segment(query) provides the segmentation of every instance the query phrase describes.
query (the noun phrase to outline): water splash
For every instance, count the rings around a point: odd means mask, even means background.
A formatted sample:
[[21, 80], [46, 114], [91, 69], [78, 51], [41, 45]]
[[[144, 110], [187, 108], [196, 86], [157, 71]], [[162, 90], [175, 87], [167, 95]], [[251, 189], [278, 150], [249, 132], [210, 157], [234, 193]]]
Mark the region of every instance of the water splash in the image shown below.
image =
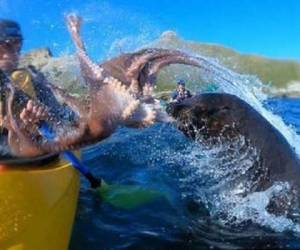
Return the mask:
[[[259, 192], [253, 192], [267, 174], [260, 165], [258, 149], [251, 147], [245, 138], [240, 136], [231, 141], [224, 141], [220, 140], [218, 146], [214, 140], [213, 147], [205, 146], [201, 142], [201, 135], [198, 139], [198, 145], [186, 141], [181, 137], [176, 137], [176, 131], [172, 133], [173, 146], [162, 142], [170, 140], [165, 138], [164, 129], [160, 128], [151, 134], [144, 146], [141, 140], [130, 140], [134, 151], [127, 155], [135, 155], [132, 158], [137, 164], [155, 166], [163, 161], [165, 166], [170, 168], [172, 173], [176, 173], [181, 190], [182, 198], [192, 196], [207, 207], [213, 217], [224, 224], [240, 225], [247, 221], [269, 228], [277, 232], [290, 231], [299, 233], [300, 225], [286, 215], [293, 204], [289, 204], [283, 214], [277, 215], [268, 212], [268, 204], [277, 197], [294, 195], [291, 191], [288, 183], [274, 183], [269, 189]], [[207, 78], [219, 86], [219, 91], [236, 95], [251, 105], [279, 130], [283, 133], [291, 145], [299, 149], [299, 137], [293, 129], [284, 124], [281, 118], [273, 114], [261, 104], [267, 97], [262, 91], [263, 85], [256, 77], [237, 74], [217, 64], [214, 60], [193, 54], [192, 56], [204, 66], [200, 70]], [[140, 154], [136, 152], [138, 147]], [[136, 148], [133, 144], [137, 142]], [[179, 144], [184, 144], [183, 148]]]
[[[260, 191], [252, 192], [260, 185], [261, 181], [267, 174], [262, 167], [259, 160], [259, 152], [248, 144], [244, 137], [240, 136], [233, 141], [229, 142], [220, 141], [218, 145], [213, 147], [205, 146], [188, 141], [181, 141], [182, 148], [163, 147], [159, 146], [148, 151], [150, 159], [143, 159], [146, 161], [152, 159], [153, 155], [159, 156], [158, 162], [164, 162], [164, 166], [172, 172], [176, 172], [181, 192], [182, 198], [191, 197], [199, 203], [204, 204], [212, 219], [219, 222], [223, 226], [238, 227], [246, 223], [250, 223], [274, 230], [276, 232], [283, 232], [290, 231], [298, 235], [300, 232], [300, 224], [298, 223], [300, 216], [292, 201], [296, 195], [287, 182], [276, 182], [271, 187], [264, 191]], [[275, 200], [282, 200], [282, 210], [279, 214], [275, 214], [269, 211], [269, 203]], [[167, 136], [160, 134], [155, 137], [162, 139]], [[153, 147], [152, 143], [147, 142]]]
[[[296, 195], [291, 191], [288, 183], [275, 183], [269, 189], [259, 192], [252, 192], [266, 174], [259, 161], [259, 152], [254, 148], [242, 137], [237, 138], [233, 141], [224, 141], [220, 140], [218, 144], [214, 141], [211, 148], [201, 142], [201, 133], [197, 140], [199, 144], [199, 149], [204, 157], [190, 162], [187, 177], [180, 180], [184, 187], [190, 186], [186, 191], [186, 195], [195, 195], [200, 202], [204, 202], [211, 213], [211, 215], [226, 224], [241, 224], [246, 221], [270, 228], [277, 232], [290, 231], [299, 234], [300, 225], [294, 220], [290, 219], [287, 215], [288, 211], [294, 209], [293, 204], [287, 202], [284, 213], [279, 215], [275, 215], [269, 212], [267, 208], [269, 203], [277, 197], [285, 196], [287, 200]], [[267, 99], [267, 95], [263, 93], [263, 85], [255, 76], [241, 75], [231, 71], [221, 66], [214, 61], [208, 58], [197, 55], [198, 60], [202, 62], [203, 67], [201, 70], [207, 81], [216, 83], [219, 87], [219, 91], [235, 95], [247, 102], [268, 120], [275, 127], [285, 136], [288, 141], [295, 149], [298, 154], [300, 153], [300, 142], [299, 137], [294, 129], [285, 124], [281, 118], [268, 110], [263, 106], [262, 102]], [[252, 170], [256, 168], [259, 172]], [[296, 213], [295, 217], [300, 218]]]
[[221, 69], [221, 74], [219, 75], [217, 74], [213, 77], [216, 83], [220, 86], [221, 90], [227, 93], [235, 95], [247, 102], [249, 104], [261, 114], [276, 128], [283, 134], [289, 143], [289, 144], [293, 146], [298, 155], [300, 155], [300, 138], [297, 134], [294, 128], [284, 123], [281, 117], [272, 113], [263, 106], [262, 102], [269, 97], [263, 92], [264, 84], [257, 78], [255, 76], [243, 75], [238, 74], [217, 65], [217, 69]]
[[[218, 92], [223, 92], [235, 95], [245, 101], [249, 104], [262, 115], [276, 128], [280, 131], [299, 156], [300, 154], [300, 137], [292, 126], [285, 124], [281, 117], [272, 113], [271, 111], [266, 109], [263, 103], [269, 96], [264, 91], [266, 87], [256, 76], [239, 74], [219, 64], [216, 59], [203, 56], [196, 53], [185, 47], [179, 49], [190, 55], [200, 65], [199, 74], [199, 82], [198, 89], [201, 89], [201, 85], [204, 83], [212, 83], [218, 86]], [[161, 48], [169, 48], [169, 45], [162, 45]], [[177, 71], [181, 69], [178, 67]], [[171, 46], [171, 48], [175, 48]]]
[[232, 196], [231, 194], [225, 196], [223, 202], [227, 202], [230, 201], [230, 204], [237, 203], [234, 205], [230, 205], [229, 215], [228, 219], [232, 221], [238, 222], [250, 220], [257, 224], [271, 228], [277, 232], [292, 231], [299, 234], [300, 232], [300, 225], [296, 223], [285, 215], [275, 215], [268, 212], [267, 208], [271, 199], [276, 199], [276, 197], [287, 196], [291, 190], [289, 183], [283, 182], [274, 183], [270, 188], [262, 192], [255, 192], [250, 194], [245, 197]]

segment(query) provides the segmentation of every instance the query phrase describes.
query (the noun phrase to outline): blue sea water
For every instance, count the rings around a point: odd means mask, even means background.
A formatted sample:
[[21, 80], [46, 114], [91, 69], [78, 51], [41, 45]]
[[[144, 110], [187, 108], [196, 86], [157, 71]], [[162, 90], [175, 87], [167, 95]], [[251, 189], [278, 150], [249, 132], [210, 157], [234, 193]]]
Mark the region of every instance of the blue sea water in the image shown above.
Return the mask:
[[282, 99], [269, 99], [267, 103], [269, 108], [270, 106], [270, 110], [275, 113], [280, 115], [286, 123], [292, 125], [297, 132], [298, 133], [300, 133], [300, 99], [298, 98], [286, 98]]
[[[237, 200], [236, 190], [223, 190], [213, 185], [215, 181], [223, 178], [222, 169], [205, 155], [199, 146], [185, 138], [173, 125], [159, 124], [143, 130], [121, 128], [108, 139], [86, 150], [83, 155], [84, 160], [97, 176], [102, 176], [107, 182], [140, 186], [160, 191], [165, 196], [151, 203], [132, 210], [124, 210], [115, 208], [104, 202], [91, 191], [86, 180], [82, 179], [78, 208], [70, 246], [70, 250], [113, 249], [212, 249], [263, 248], [267, 249], [280, 248], [300, 249], [300, 224], [283, 217], [270, 216], [260, 204], [269, 199], [269, 192], [258, 193], [246, 200]], [[219, 1], [216, 8], [215, 3], [207, 1], [181, 2], [170, 7], [169, 1], [160, 1], [159, 5], [153, 1], [143, 2], [136, 7], [137, 1], [126, 2], [117, 8], [119, 1], [67, 1], [63, 4], [59, 1], [36, 1], [30, 6], [21, 0], [7, 1], [0, 1], [0, 14], [20, 21], [25, 35], [25, 49], [49, 45], [55, 54], [70, 52], [73, 47], [68, 40], [62, 13], [77, 9], [86, 19], [89, 24], [86, 33], [89, 51], [93, 57], [108, 58], [122, 51], [132, 51], [151, 41], [164, 29], [173, 29], [188, 39], [202, 39], [213, 42], [217, 41], [243, 50], [260, 51], [276, 57], [289, 56], [294, 57], [298, 52], [298, 46], [291, 46], [291, 36], [298, 31], [296, 13], [300, 4], [296, 1], [288, 4], [265, 0], [261, 8], [249, 1], [242, 1], [233, 7], [226, 1]], [[300, 99], [272, 99], [264, 102], [264, 107], [281, 117], [289, 127], [284, 126], [261, 108], [259, 99], [241, 85], [232, 88], [239, 76], [232, 77], [232, 73], [217, 67], [215, 78], [221, 79], [225, 75], [233, 84], [229, 86], [223, 82], [223, 87], [227, 92], [236, 94], [254, 106], [270, 120], [287, 138], [292, 145], [299, 151], [299, 140], [293, 132], [300, 133]], [[249, 43], [249, 37], [253, 38], [253, 32], [261, 39]], [[282, 38], [275, 43], [272, 34], [277, 38], [280, 32]], [[245, 35], [235, 36], [240, 27]], [[268, 36], [257, 35], [259, 32], [265, 35], [266, 29], [270, 31]], [[272, 39], [272, 43], [262, 42], [264, 38]], [[262, 28], [262, 23], [269, 27], [277, 26], [270, 29]], [[284, 184], [275, 184], [275, 187], [284, 188]], [[194, 27], [190, 29], [197, 22], [198, 33]], [[284, 50], [277, 53], [279, 47]], [[42, 18], [36, 15], [42, 13]]]
[[[211, 162], [207, 165], [203, 164], [206, 160], [198, 146], [183, 136], [173, 125], [163, 124], [158, 124], [143, 130], [120, 128], [113, 136], [101, 143], [85, 150], [83, 158], [97, 176], [101, 176], [107, 181], [113, 183], [132, 184], [158, 190], [164, 194], [165, 198], [161, 198], [151, 203], [132, 210], [117, 209], [100, 200], [88, 187], [88, 183], [83, 178], [78, 208], [70, 246], [70, 250], [127, 249], [271, 249], [277, 248], [286, 249], [300, 249], [300, 237], [299, 224], [282, 217], [270, 217], [263, 208], [259, 207], [261, 200], [255, 199], [251, 202], [247, 203], [231, 201], [230, 206], [222, 199], [216, 197], [217, 189], [211, 190], [214, 196], [208, 196], [214, 203], [212, 207], [205, 201], [204, 187], [209, 189], [209, 170]], [[263, 103], [264, 107], [283, 118], [284, 122], [300, 133], [300, 99], [268, 99]], [[228, 215], [223, 215], [236, 210], [243, 215], [233, 223]]]

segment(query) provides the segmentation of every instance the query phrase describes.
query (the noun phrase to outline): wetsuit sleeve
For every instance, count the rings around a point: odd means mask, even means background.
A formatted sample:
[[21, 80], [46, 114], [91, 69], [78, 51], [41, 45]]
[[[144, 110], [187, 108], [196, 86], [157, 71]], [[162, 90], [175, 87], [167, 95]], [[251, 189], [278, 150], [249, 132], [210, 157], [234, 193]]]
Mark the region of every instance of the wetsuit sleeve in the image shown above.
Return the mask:
[[50, 112], [55, 115], [58, 119], [70, 120], [71, 121], [75, 119], [75, 113], [66, 105], [59, 103], [49, 87], [47, 85], [48, 82], [46, 78], [42, 73], [37, 71], [33, 66], [31, 66], [30, 70], [34, 73], [33, 76], [33, 83], [36, 94], [37, 99], [47, 106], [48, 107]]
[[188, 89], [187, 92], [187, 96], [188, 98], [192, 97], [192, 95], [190, 91]]

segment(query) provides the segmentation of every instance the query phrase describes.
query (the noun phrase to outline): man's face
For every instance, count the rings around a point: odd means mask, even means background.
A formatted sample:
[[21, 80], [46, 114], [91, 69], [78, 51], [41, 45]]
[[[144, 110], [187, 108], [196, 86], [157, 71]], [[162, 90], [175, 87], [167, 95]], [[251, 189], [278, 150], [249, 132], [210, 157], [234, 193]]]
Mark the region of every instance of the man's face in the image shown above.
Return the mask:
[[14, 69], [17, 66], [19, 58], [19, 55], [21, 47], [21, 42], [18, 40], [7, 40], [5, 41], [0, 41], [0, 69], [4, 70], [5, 71], [10, 71]]
[[185, 88], [185, 86], [181, 84], [179, 85], [178, 86], [178, 91], [180, 92], [184, 92]]

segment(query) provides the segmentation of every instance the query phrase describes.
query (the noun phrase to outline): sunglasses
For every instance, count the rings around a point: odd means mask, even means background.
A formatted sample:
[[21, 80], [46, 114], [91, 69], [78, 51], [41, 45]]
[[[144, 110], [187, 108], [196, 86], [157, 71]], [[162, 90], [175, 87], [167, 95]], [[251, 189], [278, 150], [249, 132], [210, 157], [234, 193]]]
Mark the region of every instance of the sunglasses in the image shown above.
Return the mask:
[[22, 42], [20, 40], [16, 39], [6, 39], [8, 40], [0, 41], [0, 49], [5, 50], [6, 50], [14, 52], [20, 52], [22, 46]]

